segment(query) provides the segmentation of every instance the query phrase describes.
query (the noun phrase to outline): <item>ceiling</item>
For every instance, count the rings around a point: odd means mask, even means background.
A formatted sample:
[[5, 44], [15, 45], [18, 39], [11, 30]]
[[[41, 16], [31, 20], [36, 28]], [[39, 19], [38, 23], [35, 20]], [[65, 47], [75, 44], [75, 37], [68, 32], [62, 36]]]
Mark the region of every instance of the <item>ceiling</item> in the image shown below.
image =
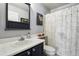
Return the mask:
[[46, 8], [50, 10], [61, 6], [68, 4], [69, 3], [42, 3]]

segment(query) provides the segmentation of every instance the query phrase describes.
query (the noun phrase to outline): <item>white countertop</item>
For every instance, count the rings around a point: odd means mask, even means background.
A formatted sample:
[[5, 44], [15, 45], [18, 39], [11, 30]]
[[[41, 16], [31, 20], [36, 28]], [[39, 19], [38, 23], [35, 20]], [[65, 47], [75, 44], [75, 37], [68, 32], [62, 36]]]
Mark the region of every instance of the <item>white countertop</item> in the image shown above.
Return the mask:
[[[18, 41], [18, 40], [6, 43], [0, 44], [0, 56], [11, 56], [19, 53], [23, 51], [31, 48], [45, 41], [46, 40], [42, 40], [37, 38], [33, 38], [29, 39], [25, 39], [24, 41]], [[10, 39], [11, 39], [11, 38], [10, 37]]]

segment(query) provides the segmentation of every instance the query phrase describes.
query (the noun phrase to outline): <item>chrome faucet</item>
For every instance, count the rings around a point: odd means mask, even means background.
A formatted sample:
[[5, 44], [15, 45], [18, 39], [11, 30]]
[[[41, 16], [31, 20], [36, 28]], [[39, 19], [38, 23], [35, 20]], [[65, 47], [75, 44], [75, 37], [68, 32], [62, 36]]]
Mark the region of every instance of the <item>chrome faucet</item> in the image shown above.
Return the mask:
[[27, 38], [31, 38], [30, 33], [29, 31], [27, 34]]
[[22, 37], [18, 40], [20, 41], [24, 41], [25, 40], [24, 37]]

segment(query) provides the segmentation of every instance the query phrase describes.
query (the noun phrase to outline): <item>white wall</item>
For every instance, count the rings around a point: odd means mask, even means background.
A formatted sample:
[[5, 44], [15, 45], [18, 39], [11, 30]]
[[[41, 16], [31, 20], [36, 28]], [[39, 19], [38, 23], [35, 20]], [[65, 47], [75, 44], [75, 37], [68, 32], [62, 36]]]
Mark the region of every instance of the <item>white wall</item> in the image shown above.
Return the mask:
[[[6, 20], [5, 15], [6, 17], [5, 12], [6, 10], [5, 5], [6, 4], [1, 3], [0, 4], [0, 38], [4, 38], [9, 37], [17, 36], [26, 34], [28, 31], [29, 30], [13, 30], [5, 31], [5, 27], [6, 23], [5, 25]], [[43, 31], [43, 27], [41, 26], [37, 26], [36, 23], [36, 12], [42, 13], [43, 15], [46, 14], [47, 11], [46, 10], [41, 4], [31, 4], [31, 21], [30, 19], [31, 23], [31, 33], [43, 32], [41, 31]]]
[[37, 12], [43, 15], [44, 15], [49, 12], [48, 11], [47, 9], [43, 7], [44, 6], [39, 3], [35, 3], [37, 4], [32, 3], [31, 6], [31, 25], [32, 33], [44, 32], [43, 31], [43, 26], [40, 26], [36, 24], [36, 20]]

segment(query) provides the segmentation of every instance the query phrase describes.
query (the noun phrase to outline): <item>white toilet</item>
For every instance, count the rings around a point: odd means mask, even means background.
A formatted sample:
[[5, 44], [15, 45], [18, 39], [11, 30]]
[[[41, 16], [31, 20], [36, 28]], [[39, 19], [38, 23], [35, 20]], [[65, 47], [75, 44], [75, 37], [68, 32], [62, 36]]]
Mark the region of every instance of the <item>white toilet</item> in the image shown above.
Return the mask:
[[44, 53], [48, 56], [54, 56], [55, 54], [55, 48], [52, 47], [47, 45], [44, 45]]

